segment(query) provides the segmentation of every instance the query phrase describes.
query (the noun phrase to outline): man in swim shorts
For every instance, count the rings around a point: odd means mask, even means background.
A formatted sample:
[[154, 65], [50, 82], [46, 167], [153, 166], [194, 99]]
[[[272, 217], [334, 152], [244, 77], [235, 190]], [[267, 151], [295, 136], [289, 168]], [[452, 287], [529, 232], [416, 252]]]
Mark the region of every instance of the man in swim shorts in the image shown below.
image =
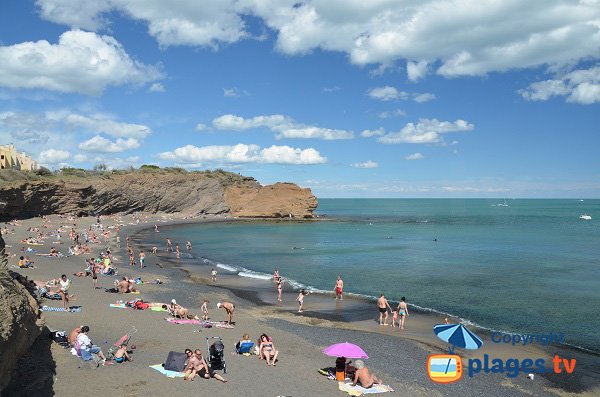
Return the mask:
[[352, 386], [356, 386], [359, 382], [362, 387], [367, 389], [372, 387], [375, 384], [380, 384], [381, 382], [374, 374], [370, 373], [365, 363], [361, 360], [356, 360], [354, 364], [356, 370], [353, 381]]
[[222, 302], [217, 303], [217, 308], [223, 308], [226, 310], [228, 317], [228, 324], [232, 324], [232, 318], [235, 307], [233, 303], [226, 301]]
[[380, 325], [382, 325], [387, 326], [388, 312], [388, 307], [391, 312], [392, 309], [384, 295], [385, 294], [381, 294], [377, 301], [377, 305], [379, 310], [379, 321]]

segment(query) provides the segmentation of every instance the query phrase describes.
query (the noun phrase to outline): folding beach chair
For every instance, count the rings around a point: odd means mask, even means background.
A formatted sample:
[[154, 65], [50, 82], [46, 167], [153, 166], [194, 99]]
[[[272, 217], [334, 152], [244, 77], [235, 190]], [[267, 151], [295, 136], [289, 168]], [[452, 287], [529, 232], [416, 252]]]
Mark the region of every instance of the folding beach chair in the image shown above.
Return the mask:
[[236, 349], [236, 353], [241, 354], [249, 354], [254, 346], [254, 342], [245, 342], [241, 344], [240, 344], [238, 348]]
[[107, 358], [109, 359], [113, 359], [115, 354], [120, 347], [120, 346], [124, 344], [124, 345], [128, 346], [132, 335], [139, 331], [134, 327], [132, 327], [129, 331], [110, 347], [107, 353]]

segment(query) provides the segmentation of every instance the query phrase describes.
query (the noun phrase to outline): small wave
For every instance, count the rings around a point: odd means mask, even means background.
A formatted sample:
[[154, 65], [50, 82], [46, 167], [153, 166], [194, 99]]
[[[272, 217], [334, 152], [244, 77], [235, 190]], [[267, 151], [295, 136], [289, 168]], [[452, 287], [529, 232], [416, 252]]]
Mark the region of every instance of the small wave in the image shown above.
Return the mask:
[[[223, 269], [230, 272], [237, 273], [241, 270], [240, 268], [232, 265], [223, 264], [221, 263], [217, 263], [216, 266], [218, 268]], [[210, 261], [206, 262], [209, 263], [210, 263]]]
[[242, 277], [258, 279], [265, 280], [270, 280], [274, 277], [273, 276], [268, 274], [246, 270], [247, 271], [239, 271], [238, 276]]

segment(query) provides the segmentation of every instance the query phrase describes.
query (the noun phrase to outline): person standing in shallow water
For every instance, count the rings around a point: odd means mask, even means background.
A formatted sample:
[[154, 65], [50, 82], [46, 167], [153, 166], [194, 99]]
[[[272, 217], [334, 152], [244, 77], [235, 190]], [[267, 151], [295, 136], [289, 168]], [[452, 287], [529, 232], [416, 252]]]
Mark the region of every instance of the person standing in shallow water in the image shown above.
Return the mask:
[[404, 329], [405, 318], [409, 315], [405, 297], [402, 297], [398, 306], [397, 311], [398, 309], [399, 323], [400, 329]]
[[341, 280], [341, 276], [338, 276], [335, 287], [335, 299], [337, 300], [339, 296], [340, 301], [341, 300], [343, 300], [343, 296], [342, 296], [344, 284], [342, 278]]
[[173, 250], [173, 248], [171, 240], [168, 238], [166, 239], [167, 251], [170, 252], [168, 251], [172, 252]]
[[391, 312], [392, 309], [384, 295], [385, 294], [381, 294], [377, 301], [377, 304], [379, 312], [379, 321], [380, 325], [388, 326], [387, 321], [389, 315], [388, 312], [388, 307]]

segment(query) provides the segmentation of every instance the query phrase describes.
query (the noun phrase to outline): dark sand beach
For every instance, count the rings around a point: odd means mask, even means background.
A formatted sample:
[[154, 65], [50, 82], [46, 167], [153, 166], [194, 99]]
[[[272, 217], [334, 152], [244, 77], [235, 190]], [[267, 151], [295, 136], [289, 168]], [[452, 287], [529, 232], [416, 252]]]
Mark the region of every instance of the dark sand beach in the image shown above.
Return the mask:
[[[373, 302], [348, 297], [342, 302], [333, 300], [333, 295], [311, 294], [305, 298], [305, 312], [297, 313], [296, 291], [285, 289], [282, 303], [277, 304], [273, 282], [246, 279], [220, 271], [216, 283], [210, 283], [210, 267], [185, 260], [178, 261], [161, 246], [157, 256], [147, 253], [146, 268], [129, 268], [124, 248], [117, 251], [119, 276], [100, 276], [98, 284], [102, 289], [93, 290], [91, 277], [77, 278], [71, 274], [84, 268], [84, 256], [57, 258], [34, 256], [37, 268], [18, 270], [30, 279], [47, 280], [67, 273], [73, 280], [71, 292], [74, 296], [71, 304], [83, 307], [80, 313], [44, 312], [46, 326], [53, 330], [69, 330], [83, 324], [90, 325], [90, 336], [104, 351], [132, 327], [138, 329], [130, 342], [137, 346], [132, 355], [134, 361], [97, 368], [71, 355], [69, 351], [42, 337], [22, 360], [10, 386], [2, 395], [76, 396], [93, 391], [130, 396], [149, 395], [185, 395], [197, 393], [219, 396], [343, 396], [348, 394], [338, 390], [337, 382], [319, 374], [316, 369], [333, 366], [334, 358], [325, 356], [320, 350], [333, 343], [348, 341], [358, 344], [369, 354], [367, 365], [387, 384], [396, 390], [391, 395], [416, 396], [495, 396], [600, 395], [598, 370], [600, 359], [596, 356], [557, 347], [542, 348], [538, 346], [516, 347], [490, 343], [488, 334], [479, 334], [485, 342], [483, 348], [475, 352], [460, 350], [463, 360], [482, 358], [484, 354], [499, 358], [552, 358], [555, 352], [565, 357], [577, 357], [577, 367], [572, 375], [535, 376], [532, 381], [522, 372], [515, 379], [502, 374], [483, 373], [470, 377], [466, 373], [460, 381], [449, 385], [436, 384], [429, 379], [425, 367], [428, 355], [447, 352], [447, 345], [436, 339], [431, 330], [433, 325], [444, 322], [439, 316], [412, 310], [404, 331], [378, 325], [376, 308]], [[224, 384], [212, 379], [200, 379], [190, 382], [165, 377], [148, 366], [163, 363], [169, 351], [182, 351], [186, 348], [199, 348], [206, 352], [206, 337], [221, 336], [225, 345], [228, 382]], [[224, 299], [235, 302], [235, 329], [204, 328], [194, 325], [174, 325], [164, 320], [166, 313], [110, 308], [109, 304], [138, 297], [150, 302], [168, 302], [173, 298], [197, 315], [204, 298], [210, 299], [209, 315], [212, 320], [226, 320], [225, 311], [216, 309], [216, 303]], [[189, 222], [173, 216], [148, 215], [137, 225], [130, 216], [102, 218], [102, 223], [107, 227], [122, 222], [121, 241], [125, 247], [125, 236], [130, 235], [136, 255], [144, 244], [144, 235], [153, 232], [154, 224]], [[271, 336], [280, 354], [277, 367], [269, 367], [255, 356], [230, 355], [235, 343], [245, 332], [255, 341], [262, 332]], [[41, 226], [43, 220], [36, 218], [19, 222], [21, 226], [11, 226], [16, 232], [4, 236], [11, 252], [10, 265], [16, 265], [21, 240], [30, 234], [25, 230], [30, 226]], [[104, 292], [120, 276], [139, 277], [148, 282], [139, 286], [141, 294], [132, 296]], [[88, 227], [96, 218], [76, 219], [77, 229]], [[68, 251], [68, 234], [64, 234], [59, 250]], [[70, 223], [52, 215], [52, 227]], [[92, 244], [93, 255], [105, 248], [106, 243]], [[44, 253], [53, 245], [49, 241], [35, 248]], [[60, 307], [60, 301], [46, 301], [42, 304]], [[114, 233], [108, 245], [115, 249]], [[159, 278], [164, 284], [151, 283]]]

